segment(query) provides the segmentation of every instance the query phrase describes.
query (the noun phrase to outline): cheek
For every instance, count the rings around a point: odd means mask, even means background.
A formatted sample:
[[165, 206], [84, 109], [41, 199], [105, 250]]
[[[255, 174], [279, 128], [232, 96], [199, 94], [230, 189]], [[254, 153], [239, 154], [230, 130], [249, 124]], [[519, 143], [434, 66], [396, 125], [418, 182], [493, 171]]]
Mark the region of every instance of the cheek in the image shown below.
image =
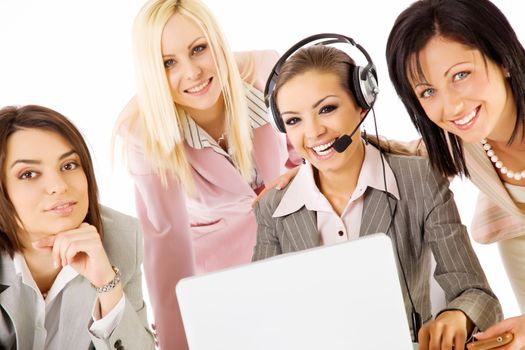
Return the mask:
[[294, 149], [300, 153], [304, 151], [302, 149], [303, 147], [303, 141], [301, 136], [297, 129], [298, 128], [290, 128], [286, 127], [287, 135], [288, 138], [290, 142]]
[[173, 97], [177, 96], [178, 92], [178, 89], [180, 81], [180, 74], [177, 73], [179, 72], [173, 71], [167, 71], [166, 76], [170, 87], [171, 93]]
[[88, 183], [87, 178], [83, 172], [77, 175], [73, 180], [75, 182], [73, 183], [79, 194], [84, 197], [88, 198]]
[[440, 111], [443, 107], [441, 103], [436, 99], [432, 99], [434, 100], [426, 100], [420, 103], [423, 110], [431, 121], [437, 124], [440, 120]]
[[7, 193], [12, 204], [16, 212], [22, 221], [26, 221], [31, 218], [28, 217], [33, 210], [38, 208], [39, 200], [38, 196], [36, 194], [36, 189], [26, 188], [26, 186], [9, 186]]

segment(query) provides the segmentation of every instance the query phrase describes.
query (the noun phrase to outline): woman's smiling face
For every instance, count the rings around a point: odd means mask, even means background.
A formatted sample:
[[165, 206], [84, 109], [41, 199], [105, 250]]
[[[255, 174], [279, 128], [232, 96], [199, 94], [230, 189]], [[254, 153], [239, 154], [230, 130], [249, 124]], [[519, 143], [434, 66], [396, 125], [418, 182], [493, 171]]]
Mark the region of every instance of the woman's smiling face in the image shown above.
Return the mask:
[[362, 145], [358, 141], [361, 136], [357, 132], [353, 137], [354, 145], [341, 153], [337, 153], [332, 146], [335, 140], [343, 135], [350, 134], [364, 116], [365, 110], [357, 106], [349, 92], [344, 88], [339, 76], [334, 73], [328, 73], [315, 70], [309, 70], [292, 78], [279, 89], [276, 100], [278, 109], [283, 119], [288, 137], [294, 148], [317, 169], [321, 172], [333, 172], [349, 166]]
[[[422, 74], [408, 74], [413, 77], [411, 84], [420, 103], [429, 118], [437, 125], [443, 129], [458, 136], [466, 142], [470, 143], [477, 142], [484, 138], [488, 138], [496, 140], [508, 140], [513, 130], [516, 119], [516, 105], [507, 78], [505, 69], [482, 55], [480, 51], [464, 45], [453, 40], [439, 36], [434, 36], [419, 53], [418, 57]], [[411, 65], [416, 68], [414, 56]]]

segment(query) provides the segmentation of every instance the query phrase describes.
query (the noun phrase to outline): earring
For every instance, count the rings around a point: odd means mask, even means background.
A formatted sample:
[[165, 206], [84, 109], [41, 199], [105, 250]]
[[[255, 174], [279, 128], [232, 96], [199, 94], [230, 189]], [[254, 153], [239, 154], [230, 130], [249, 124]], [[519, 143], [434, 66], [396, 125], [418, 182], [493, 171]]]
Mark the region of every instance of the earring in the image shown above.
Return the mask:
[[510, 78], [511, 76], [509, 71], [507, 70], [505, 70], [505, 76], [506, 78]]
[[369, 145], [368, 136], [366, 130], [365, 126], [364, 128], [363, 126], [362, 138], [365, 142], [365, 145]]
[[302, 164], [306, 164], [306, 162], [304, 158], [302, 158]]

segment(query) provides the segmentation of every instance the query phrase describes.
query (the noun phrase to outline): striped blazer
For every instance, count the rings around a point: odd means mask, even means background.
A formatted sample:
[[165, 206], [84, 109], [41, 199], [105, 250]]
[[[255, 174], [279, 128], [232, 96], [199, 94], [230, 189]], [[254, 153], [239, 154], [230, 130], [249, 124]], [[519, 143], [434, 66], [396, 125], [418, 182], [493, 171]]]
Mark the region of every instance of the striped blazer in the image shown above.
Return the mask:
[[[437, 264], [434, 276], [445, 292], [447, 304], [446, 309], [460, 309], [481, 329], [485, 329], [500, 320], [502, 316], [501, 306], [490, 288], [469, 240], [466, 229], [462, 224], [451, 192], [448, 187], [448, 181], [433, 171], [427, 158], [386, 154], [386, 158], [395, 176], [399, 190], [400, 200], [381, 191], [369, 187], [365, 193], [360, 236], [384, 231], [392, 238], [406, 275], [408, 285], [417, 311], [421, 314], [424, 322], [432, 318], [429, 291], [429, 278], [431, 266], [430, 253], [434, 255]], [[272, 190], [262, 198], [255, 209], [258, 224], [257, 239], [253, 257], [254, 261], [280, 254], [312, 248], [320, 245], [320, 235], [317, 230], [316, 213], [308, 210], [304, 206], [294, 213], [283, 217], [272, 217], [286, 189], [282, 191]], [[410, 320], [410, 304], [404, 283], [401, 281], [407, 314]], [[393, 211], [392, 216], [387, 201], [388, 197]]]
[[525, 211], [520, 209], [509, 195], [481, 144], [463, 144], [465, 158], [472, 181], [480, 190], [478, 199], [471, 228], [473, 238], [480, 243], [490, 243], [519, 236], [525, 234]]

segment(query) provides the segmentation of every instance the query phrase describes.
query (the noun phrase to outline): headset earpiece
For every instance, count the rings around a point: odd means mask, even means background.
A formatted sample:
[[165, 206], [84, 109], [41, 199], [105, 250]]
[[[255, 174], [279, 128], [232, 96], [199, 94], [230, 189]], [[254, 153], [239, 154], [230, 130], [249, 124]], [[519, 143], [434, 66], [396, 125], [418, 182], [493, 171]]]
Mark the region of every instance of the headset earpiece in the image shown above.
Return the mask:
[[375, 67], [370, 57], [364, 48], [355, 42], [352, 38], [338, 34], [318, 34], [306, 38], [300, 41], [284, 53], [274, 66], [270, 75], [267, 81], [264, 93], [265, 97], [265, 101], [268, 111], [270, 122], [274, 129], [282, 133], [286, 132], [284, 123], [281, 117], [276, 104], [274, 91], [276, 83], [281, 67], [288, 58], [298, 50], [306, 45], [315, 41], [322, 40], [314, 45], [328, 45], [336, 43], [347, 43], [359, 49], [366, 58], [368, 63], [365, 67], [356, 66], [350, 78], [352, 80], [349, 82], [357, 104], [364, 109], [371, 109], [379, 92]]
[[276, 130], [283, 133], [286, 133], [284, 122], [279, 112], [276, 104], [275, 99], [274, 91], [268, 96], [269, 101], [268, 106], [268, 111], [270, 123], [273, 127]]
[[351, 84], [357, 104], [361, 107], [365, 109], [371, 109], [375, 101], [378, 91], [377, 84], [377, 80], [375, 70], [367, 65], [366, 67], [356, 66], [353, 72], [352, 77], [352, 82]]

